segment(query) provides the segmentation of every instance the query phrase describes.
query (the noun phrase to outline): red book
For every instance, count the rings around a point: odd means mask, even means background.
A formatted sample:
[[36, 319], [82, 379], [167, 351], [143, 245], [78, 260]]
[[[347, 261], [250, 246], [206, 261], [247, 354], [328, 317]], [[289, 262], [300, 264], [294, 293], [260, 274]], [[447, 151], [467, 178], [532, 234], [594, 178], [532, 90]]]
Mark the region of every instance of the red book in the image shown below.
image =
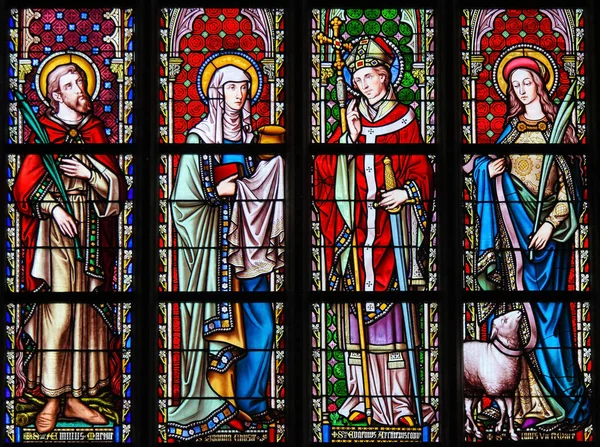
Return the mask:
[[241, 163], [227, 163], [214, 166], [213, 171], [213, 175], [215, 184], [219, 183], [223, 180], [237, 173], [239, 179], [243, 178], [244, 174], [243, 167]]

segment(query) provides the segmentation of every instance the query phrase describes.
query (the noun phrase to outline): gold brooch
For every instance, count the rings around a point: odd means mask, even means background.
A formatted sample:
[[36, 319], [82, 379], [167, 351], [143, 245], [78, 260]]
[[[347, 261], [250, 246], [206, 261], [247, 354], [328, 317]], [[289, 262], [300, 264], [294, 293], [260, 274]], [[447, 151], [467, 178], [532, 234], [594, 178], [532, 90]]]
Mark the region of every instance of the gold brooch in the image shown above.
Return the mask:
[[516, 128], [519, 132], [532, 131], [539, 131], [543, 132], [547, 130], [548, 127], [546, 122], [544, 121], [537, 122], [536, 124], [530, 125], [525, 122], [521, 121], [519, 121], [516, 126]]
[[74, 138], [77, 137], [78, 133], [76, 129], [70, 129], [69, 134], [70, 136]]

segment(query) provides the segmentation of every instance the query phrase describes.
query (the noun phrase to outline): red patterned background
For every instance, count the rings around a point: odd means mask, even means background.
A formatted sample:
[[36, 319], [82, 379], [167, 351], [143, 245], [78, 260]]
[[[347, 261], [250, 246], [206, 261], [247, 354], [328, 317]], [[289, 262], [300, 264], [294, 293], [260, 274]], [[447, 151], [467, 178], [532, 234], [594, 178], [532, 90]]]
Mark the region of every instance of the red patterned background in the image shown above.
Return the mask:
[[[240, 8], [223, 9], [215, 8], [207, 8], [204, 15], [198, 16], [194, 21], [192, 31], [182, 38], [179, 47], [179, 57], [183, 58], [182, 67], [173, 88], [173, 113], [174, 143], [184, 143], [187, 132], [199, 122], [203, 114], [207, 112], [207, 108], [200, 98], [197, 86], [198, 71], [203, 62], [214, 53], [225, 50], [232, 50], [246, 53], [258, 62], [265, 58], [265, 44], [262, 38], [252, 33], [252, 25], [249, 19], [240, 15]], [[253, 125], [254, 129], [273, 122], [270, 116], [270, 100], [267, 79], [263, 72], [263, 89], [259, 101], [252, 107]], [[165, 102], [164, 90], [160, 89], [160, 100]], [[162, 40], [160, 52], [166, 52], [166, 45]], [[160, 125], [166, 125], [165, 118], [161, 113], [160, 120]], [[165, 71], [161, 64], [160, 74], [163, 78], [166, 74]], [[164, 19], [161, 18], [161, 28], [165, 27]], [[283, 76], [283, 71], [279, 74]]]
[[[505, 48], [516, 44], [527, 43], [539, 46], [552, 55], [559, 67], [560, 76], [559, 85], [552, 98], [564, 98], [572, 81], [563, 68], [562, 58], [565, 54], [565, 41], [563, 36], [553, 31], [550, 19], [537, 9], [509, 9], [494, 19], [494, 29], [483, 36], [481, 43], [481, 51], [484, 58], [484, 68], [476, 82], [476, 106], [477, 142], [483, 144], [495, 142], [502, 132], [505, 126], [504, 118], [507, 108], [505, 101], [499, 96], [493, 85], [493, 66], [497, 59]], [[462, 76], [468, 76], [468, 67], [463, 63], [462, 68]], [[467, 97], [467, 92], [463, 89], [462, 96], [464, 101], [474, 99]], [[463, 124], [467, 126], [467, 115], [463, 113]], [[462, 27], [466, 26], [466, 18], [462, 16]], [[467, 51], [466, 44], [463, 39], [462, 44], [463, 51]], [[585, 75], [583, 67], [578, 74]], [[584, 113], [581, 125], [586, 122]], [[584, 99], [584, 92], [582, 92], [580, 99]], [[584, 25], [581, 19], [580, 27]], [[583, 51], [583, 45], [578, 51]], [[485, 50], [489, 48], [491, 52]]]
[[[115, 22], [104, 18], [104, 13], [112, 10], [108, 9], [34, 9], [41, 14], [39, 18], [35, 18], [30, 22], [29, 31], [33, 37], [39, 37], [40, 41], [31, 45], [27, 56], [32, 59], [34, 68], [25, 78], [24, 92], [34, 110], [43, 115], [48, 109], [39, 98], [34, 83], [37, 68], [50, 54], [61, 51], [73, 49], [83, 53], [90, 57], [99, 69], [101, 86], [99, 93], [94, 102], [93, 113], [103, 121], [109, 132], [108, 138], [111, 143], [118, 143], [118, 118], [119, 108], [117, 79], [115, 74], [110, 71], [110, 60], [118, 55], [111, 43], [104, 42], [103, 38], [112, 34], [115, 30]], [[26, 142], [29, 137], [30, 131], [29, 127], [25, 126], [24, 136]], [[19, 54], [20, 59], [24, 56]]]

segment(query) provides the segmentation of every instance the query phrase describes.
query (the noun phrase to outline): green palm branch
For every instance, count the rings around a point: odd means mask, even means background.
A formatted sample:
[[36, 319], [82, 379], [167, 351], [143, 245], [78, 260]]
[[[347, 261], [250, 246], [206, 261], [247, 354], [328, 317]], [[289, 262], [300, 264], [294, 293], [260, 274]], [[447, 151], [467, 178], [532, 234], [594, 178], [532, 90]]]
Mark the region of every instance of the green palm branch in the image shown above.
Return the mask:
[[550, 144], [557, 144], [562, 143], [575, 103], [573, 100], [573, 96], [577, 82], [573, 82], [561, 104], [554, 122], [549, 141]]
[[[25, 96], [21, 92], [14, 90], [13, 93], [16, 97], [18, 106], [26, 122], [36, 135], [35, 142], [39, 144], [52, 144], [45, 128], [39, 121], [31, 106], [27, 101]], [[44, 154], [40, 156], [44, 165], [51, 178], [54, 182], [59, 192], [66, 211], [74, 218], [74, 211], [68, 197], [65, 186], [63, 182], [55, 162], [53, 155], [49, 154]], [[76, 257], [78, 261], [83, 261], [79, 240], [76, 235], [73, 239]]]

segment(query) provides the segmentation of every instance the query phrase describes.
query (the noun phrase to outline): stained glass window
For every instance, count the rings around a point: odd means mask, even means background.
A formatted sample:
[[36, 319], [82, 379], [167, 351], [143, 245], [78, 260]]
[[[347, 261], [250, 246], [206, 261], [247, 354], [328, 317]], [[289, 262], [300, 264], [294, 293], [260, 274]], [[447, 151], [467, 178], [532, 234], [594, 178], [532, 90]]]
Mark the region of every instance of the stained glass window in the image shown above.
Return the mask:
[[432, 442], [439, 441], [439, 417], [438, 306], [434, 303], [413, 304], [407, 303], [368, 303], [312, 304], [312, 404], [313, 442]]
[[416, 9], [316, 9], [312, 11], [312, 46], [311, 73], [313, 106], [311, 116], [312, 142], [317, 143], [430, 143], [435, 141], [435, 108], [433, 100], [435, 96], [434, 57], [434, 19], [432, 10]]
[[315, 155], [313, 160], [312, 183], [312, 291], [371, 291], [380, 292], [437, 290], [436, 256], [437, 234], [434, 179], [435, 157], [422, 155], [378, 154], [359, 154], [325, 155]]
[[507, 155], [466, 156], [464, 184], [465, 210], [465, 289], [470, 290], [589, 291], [589, 242], [587, 172], [586, 157], [569, 155], [511, 154]]
[[133, 133], [133, 12], [129, 9], [12, 9], [9, 22], [9, 62], [8, 66], [9, 84], [9, 143], [131, 143]]
[[535, 440], [590, 441], [592, 435], [591, 416], [592, 412], [591, 347], [591, 315], [590, 302], [469, 302], [464, 304], [463, 335], [466, 422], [465, 427], [465, 440], [516, 440], [526, 441]]
[[[283, 286], [284, 242], [284, 162], [281, 155], [259, 155], [234, 153], [202, 154], [165, 154], [161, 156], [159, 177], [160, 185], [160, 241], [159, 290], [166, 291], [280, 291]], [[284, 142], [283, 35], [283, 11], [274, 9], [184, 9], [162, 9], [163, 40], [161, 44], [161, 139], [162, 143], [220, 144], [255, 143], [280, 143]], [[259, 232], [255, 227], [258, 221], [265, 224]]]
[[[311, 106], [311, 243], [312, 425], [312, 442], [435, 442], [440, 440], [439, 420], [438, 309], [436, 302], [425, 302], [420, 292], [436, 291], [438, 286], [437, 267], [436, 149], [406, 148], [404, 144], [434, 143], [436, 139], [434, 44], [434, 13], [427, 9], [312, 9]], [[333, 151], [322, 143], [356, 144], [343, 151]], [[386, 293], [387, 302], [372, 302], [372, 292]], [[346, 291], [356, 295], [356, 303], [340, 298]], [[373, 152], [359, 149], [361, 144], [378, 144]], [[409, 296], [416, 299], [412, 302], [400, 301]]]
[[9, 292], [95, 292], [103, 291], [128, 292], [132, 290], [133, 272], [133, 178], [134, 164], [132, 155], [38, 154], [31, 153], [26, 155], [9, 154], [7, 176], [9, 196], [7, 206], [7, 286]]
[[[6, 197], [6, 293], [13, 294], [6, 304], [6, 378], [5, 443], [132, 443], [131, 419], [132, 297], [121, 303], [116, 292], [133, 292], [134, 190], [133, 104], [134, 88], [134, 22], [132, 9], [107, 8], [57, 9], [9, 9], [7, 51], [8, 129], [3, 162]], [[92, 144], [74, 151], [50, 149], [48, 144]], [[31, 298], [31, 292], [47, 292], [44, 302]], [[113, 150], [115, 144], [127, 144], [129, 149]], [[102, 302], [106, 292], [111, 293], [111, 302]]]
[[584, 47], [584, 17], [582, 9], [485, 9], [481, 10], [464, 10], [462, 18], [462, 56], [463, 142], [468, 143], [586, 143]]
[[[159, 223], [159, 291], [210, 292], [251, 292], [282, 291], [284, 284], [285, 239], [284, 226], [284, 161], [280, 155], [218, 154], [179, 154], [161, 156], [159, 180], [160, 184], [159, 197], [160, 210]], [[228, 185], [232, 185], [231, 191], [225, 192]]]
[[286, 440], [283, 418], [285, 389], [284, 348], [284, 303], [246, 302], [242, 303], [222, 302], [198, 303], [159, 303], [159, 415], [159, 443], [195, 440], [211, 442], [281, 442]]
[[[158, 289], [169, 302], [159, 303], [159, 335], [158, 443], [186, 441], [219, 442], [287, 442], [284, 414], [286, 397], [284, 327], [286, 256], [286, 171], [285, 119], [284, 10], [265, 8], [167, 8], [160, 11], [160, 109], [159, 126], [161, 149], [158, 166]], [[279, 144], [276, 150], [261, 150], [256, 144]], [[269, 292], [279, 292], [275, 301], [269, 302]], [[182, 292], [201, 292], [186, 294], [185, 302], [175, 294]], [[220, 145], [208, 152], [204, 144]], [[218, 302], [207, 292], [219, 292]], [[237, 302], [231, 302], [230, 292], [235, 292]], [[168, 143], [183, 144], [174, 150]], [[260, 292], [261, 303], [254, 301]], [[237, 150], [235, 144], [247, 145]]]
[[[466, 9], [462, 11], [462, 97], [463, 183], [463, 324], [465, 424], [463, 437], [467, 441], [561, 441], [584, 442], [592, 440], [591, 409], [592, 382], [590, 305], [587, 294], [575, 303], [562, 292], [590, 292], [590, 214], [592, 209], [589, 173], [590, 157], [583, 145], [575, 152], [566, 144], [587, 143], [586, 106], [588, 99], [584, 50], [584, 9], [494, 9]], [[534, 153], [502, 149], [493, 150], [475, 149], [469, 144], [529, 144], [537, 144]], [[505, 294], [511, 291], [531, 293], [519, 298]], [[502, 292], [501, 298], [492, 292]]]
[[10, 303], [6, 305], [6, 356], [5, 363], [6, 379], [6, 443], [46, 442], [51, 443], [131, 443], [131, 305], [111, 303], [76, 303], [38, 302], [23, 304]]
[[[3, 443], [74, 444], [286, 443], [293, 447], [335, 442], [544, 443], [571, 445], [594, 441], [593, 302], [596, 191], [597, 129], [587, 124], [598, 103], [594, 49], [600, 48], [597, 8], [588, 0], [563, 9], [532, 0], [511, 9], [469, 1], [424, 1], [414, 8], [388, 4], [342, 6], [334, 0], [259, 2], [247, 8], [228, 0], [212, 7], [177, 7], [175, 2], [122, 1], [71, 8], [37, 7], [27, 1], [10, 1], [3, 15], [4, 44], [0, 59], [5, 100], [1, 126], [5, 224], [3, 262], [4, 410]], [[531, 150], [483, 149], [484, 144], [527, 144]], [[91, 144], [75, 151], [56, 150], [54, 144]]]
[[[272, 9], [234, 8], [171, 8], [162, 10], [160, 22], [161, 33], [160, 50], [160, 143], [179, 143], [199, 141], [206, 143], [251, 142], [257, 134], [259, 143], [271, 141], [281, 142], [283, 138], [284, 114], [284, 10]], [[233, 110], [243, 110], [241, 132], [216, 123], [222, 113], [222, 107], [231, 114]], [[234, 90], [223, 90], [226, 83], [232, 89], [236, 86], [245, 89], [236, 102]], [[221, 105], [219, 98], [225, 98], [225, 105]]]

